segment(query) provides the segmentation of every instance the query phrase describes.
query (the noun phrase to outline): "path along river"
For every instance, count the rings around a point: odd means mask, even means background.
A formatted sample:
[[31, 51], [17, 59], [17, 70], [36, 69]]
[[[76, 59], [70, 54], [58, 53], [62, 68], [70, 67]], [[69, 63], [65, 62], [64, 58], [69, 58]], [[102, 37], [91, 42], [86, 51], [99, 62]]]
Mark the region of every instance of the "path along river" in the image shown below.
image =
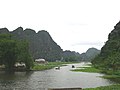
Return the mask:
[[[115, 83], [109, 80], [101, 78], [98, 76], [103, 76], [103, 74], [95, 73], [78, 72], [73, 72], [69, 70], [73, 68], [71, 68], [73, 64], [68, 64], [68, 66], [64, 66], [60, 68], [60, 70], [53, 69], [42, 71], [26, 72], [16, 72], [13, 74], [8, 74], [4, 72], [0, 72], [0, 90], [47, 90], [49, 88], [79, 88], [83, 88], [103, 86], [112, 84], [116, 84]], [[74, 64], [75, 67], [79, 67], [84, 65], [84, 63], [80, 63], [78, 64]]]

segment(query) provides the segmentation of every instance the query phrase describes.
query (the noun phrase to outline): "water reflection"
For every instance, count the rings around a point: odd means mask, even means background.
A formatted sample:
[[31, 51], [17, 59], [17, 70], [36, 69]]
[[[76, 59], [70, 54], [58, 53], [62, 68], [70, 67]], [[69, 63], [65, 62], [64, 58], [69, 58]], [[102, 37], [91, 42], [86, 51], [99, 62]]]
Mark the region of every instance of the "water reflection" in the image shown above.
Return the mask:
[[[92, 73], [77, 72], [73, 72], [69, 70], [72, 69], [72, 65], [70, 64], [67, 66], [61, 67], [60, 70], [53, 69], [49, 70], [42, 71], [28, 72], [17, 72], [10, 74], [8, 74], [4, 72], [0, 72], [0, 89], [17, 90], [47, 90], [47, 88], [56, 88], [63, 87], [61, 88], [74, 87], [82, 87], [80, 88], [94, 87], [103, 86], [112, 84], [115, 83], [106, 79], [100, 78], [97, 76], [101, 76], [104, 74]], [[81, 66], [84, 64], [82, 63], [80, 64], [74, 64], [75, 67]]]
[[2, 71], [0, 73], [0, 80], [8, 80], [6, 81], [11, 80], [18, 80], [22, 78], [26, 78], [30, 76], [33, 72], [19, 72], [9, 73]]

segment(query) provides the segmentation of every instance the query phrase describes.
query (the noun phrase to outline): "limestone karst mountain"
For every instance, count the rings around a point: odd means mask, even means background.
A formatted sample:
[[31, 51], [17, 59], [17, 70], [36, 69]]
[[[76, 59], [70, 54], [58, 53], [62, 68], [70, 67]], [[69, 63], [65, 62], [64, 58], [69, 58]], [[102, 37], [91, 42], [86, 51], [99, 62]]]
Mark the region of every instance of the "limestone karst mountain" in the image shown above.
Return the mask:
[[8, 35], [8, 33], [13, 35], [13, 38], [20, 40], [24, 40], [28, 41], [29, 45], [29, 48], [32, 55], [34, 59], [39, 58], [43, 58], [49, 61], [61, 60], [59, 59], [61, 59], [62, 51], [61, 47], [58, 45], [57, 44], [52, 38], [48, 32], [44, 30], [42, 30], [36, 33], [35, 30], [30, 29], [28, 28], [24, 30], [23, 29], [22, 27], [19, 27], [15, 30], [10, 32], [7, 28], [1, 28], [0, 30], [0, 34], [5, 33], [7, 33]]
[[81, 56], [82, 61], [90, 61], [95, 58], [95, 56], [99, 54], [100, 52], [101, 51], [95, 48], [89, 48], [86, 52], [81, 54], [80, 56]]
[[118, 22], [114, 27], [114, 29], [109, 33], [108, 38], [108, 39], [103, 47], [102, 46], [101, 52], [98, 57], [97, 57], [91, 62], [94, 64], [110, 70], [112, 70], [112, 69], [116, 71], [116, 70], [120, 70], [120, 22]]

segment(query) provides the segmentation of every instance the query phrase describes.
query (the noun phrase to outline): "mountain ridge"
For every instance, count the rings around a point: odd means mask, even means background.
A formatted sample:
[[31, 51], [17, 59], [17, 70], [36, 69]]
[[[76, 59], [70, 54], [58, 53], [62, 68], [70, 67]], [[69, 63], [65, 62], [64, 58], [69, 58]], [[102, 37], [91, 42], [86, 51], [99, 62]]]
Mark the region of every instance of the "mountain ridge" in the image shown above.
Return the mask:
[[18, 27], [18, 28], [12, 31], [10, 31], [6, 28], [1, 28], [0, 30], [0, 34], [5, 34], [5, 33], [14, 35], [13, 36], [13, 38], [20, 40], [27, 40], [29, 42], [29, 46], [31, 54], [32, 55], [34, 59], [41, 58], [43, 58], [49, 61], [61, 60], [59, 59], [61, 59], [62, 51], [61, 47], [55, 42], [47, 31], [43, 30], [39, 31], [36, 33], [36, 31], [32, 29], [28, 28], [25, 29], [25, 31], [22, 27]]
[[96, 55], [100, 54], [100, 50], [97, 49], [92, 47], [93, 48], [89, 48], [85, 53], [81, 53], [81, 57], [82, 61], [90, 61], [96, 57], [94, 56], [98, 56]]

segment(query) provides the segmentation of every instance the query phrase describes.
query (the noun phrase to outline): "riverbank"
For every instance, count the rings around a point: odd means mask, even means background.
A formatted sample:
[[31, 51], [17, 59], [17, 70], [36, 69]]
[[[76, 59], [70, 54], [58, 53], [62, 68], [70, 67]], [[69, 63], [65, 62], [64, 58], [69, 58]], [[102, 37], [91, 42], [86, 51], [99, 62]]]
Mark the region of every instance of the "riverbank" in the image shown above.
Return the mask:
[[70, 71], [80, 72], [84, 72], [97, 73], [101, 73], [102, 71], [93, 67], [77, 67], [77, 69], [74, 69]]
[[120, 84], [118, 84], [116, 85], [104, 86], [99, 87], [95, 88], [88, 88], [82, 90], [120, 90]]
[[65, 65], [68, 64], [72, 64], [74, 62], [49, 62], [45, 64], [41, 64], [35, 63], [33, 68], [30, 70], [34, 71], [38, 71], [51, 69], [55, 67], [67, 66]]
[[[67, 66], [59, 68], [61, 69], [59, 70], [54, 69], [39, 71], [23, 72], [15, 72], [14, 74], [10, 74], [2, 72], [0, 74], [0, 88], [4, 90], [4, 89], [8, 90], [9, 89], [14, 90], [12, 89], [33, 90], [39, 89], [41, 90], [49, 88], [84, 88], [82, 89], [87, 88], [99, 87], [102, 86], [109, 85], [112, 83], [107, 80], [98, 77], [96, 77], [100, 75], [101, 77], [101, 74], [97, 73], [85, 73], [73, 72], [69, 70], [74, 69], [76, 68], [76, 67], [81, 66], [83, 66], [84, 63], [78, 63], [74, 64], [72, 62], [72, 64], [67, 64]], [[72, 65], [76, 66], [73, 69], [72, 67]], [[2, 82], [3, 81], [5, 82]]]
[[[34, 63], [34, 66], [29, 70], [24, 67], [15, 68], [14, 67], [13, 72], [19, 72], [32, 71], [39, 71], [51, 69], [55, 67], [56, 67], [60, 66], [58, 67], [65, 66], [67, 65], [65, 64], [71, 64], [76, 62], [49, 62], [44, 64]], [[4, 68], [0, 68], [0, 71], [6, 71], [6, 69]], [[8, 71], [7, 70], [7, 72], [8, 72]], [[11, 72], [11, 71], [10, 70], [10, 72]]]
[[[83, 67], [77, 67], [77, 69], [70, 70], [72, 71], [79, 72], [83, 72], [96, 73], [103, 73], [107, 75], [102, 76], [102, 78], [109, 79], [116, 79], [120, 81], [120, 74], [119, 76], [118, 72], [114, 73], [111, 71], [106, 71], [106, 72], [102, 70], [96, 68], [91, 64], [85, 64], [85, 66]], [[120, 83], [120, 82], [119, 81], [119, 83]]]
[[[103, 70], [97, 69], [91, 64], [87, 65], [87, 64], [83, 67], [77, 67], [77, 69], [70, 70], [72, 71], [79, 72], [83, 72], [96, 73], [103, 73], [107, 75], [101, 76], [101, 78], [103, 78], [108, 79], [114, 81], [118, 83], [120, 83], [120, 75], [118, 74], [116, 74], [111, 72], [110, 74], [110, 71], [107, 71], [106, 74]], [[82, 90], [119, 90], [120, 88], [120, 84], [115, 84], [117, 85], [103, 86], [95, 88], [88, 88]]]

